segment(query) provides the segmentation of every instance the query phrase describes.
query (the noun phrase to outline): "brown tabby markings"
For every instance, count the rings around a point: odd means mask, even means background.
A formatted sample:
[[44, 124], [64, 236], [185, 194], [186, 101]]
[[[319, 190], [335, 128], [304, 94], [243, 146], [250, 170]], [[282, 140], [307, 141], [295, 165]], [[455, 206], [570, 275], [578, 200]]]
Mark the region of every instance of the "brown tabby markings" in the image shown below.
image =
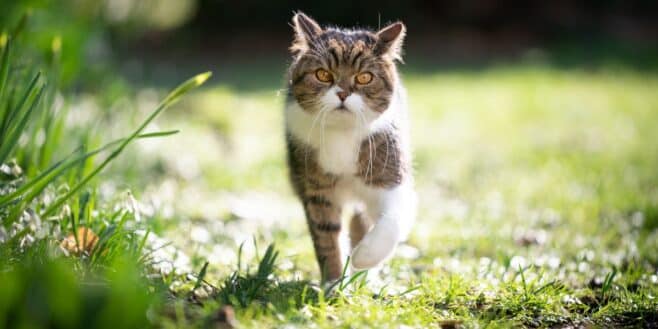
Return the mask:
[[[374, 33], [364, 31], [360, 31], [347, 34], [338, 30], [329, 29], [319, 36], [306, 52], [297, 52], [290, 73], [289, 96], [294, 97], [304, 109], [314, 108], [316, 97], [327, 85], [315, 79], [314, 72], [321, 67], [330, 70], [340, 78], [335, 82], [342, 90], [362, 94], [365, 102], [373, 111], [384, 112], [388, 107], [393, 90], [393, 82], [396, 78], [395, 65], [390, 61], [384, 60], [376, 53], [377, 45]], [[365, 86], [354, 85], [352, 78], [355, 74], [367, 71], [380, 78]], [[302, 47], [294, 44], [291, 50], [296, 51]]]
[[394, 131], [396, 129], [391, 130], [374, 134], [362, 142], [359, 153], [358, 162], [358, 171], [357, 176], [363, 179], [365, 184], [377, 187], [387, 188], [391, 188], [400, 184], [409, 171], [407, 157], [400, 144], [397, 136]]

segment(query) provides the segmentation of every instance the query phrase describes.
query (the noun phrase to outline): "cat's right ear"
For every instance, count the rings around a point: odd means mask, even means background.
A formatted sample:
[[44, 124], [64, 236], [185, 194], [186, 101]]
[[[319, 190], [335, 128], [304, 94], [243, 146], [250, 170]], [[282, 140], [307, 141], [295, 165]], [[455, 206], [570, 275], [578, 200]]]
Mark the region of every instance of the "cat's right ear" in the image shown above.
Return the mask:
[[309, 47], [322, 32], [322, 30], [318, 23], [308, 16], [301, 12], [297, 12], [293, 17], [292, 23], [295, 33], [295, 39], [291, 47], [291, 51], [295, 54], [308, 49]]
[[402, 45], [406, 32], [406, 28], [404, 24], [400, 22], [396, 22], [384, 28], [377, 32], [377, 43], [375, 47], [375, 53], [379, 55], [386, 55], [398, 61], [402, 62], [402, 58], [401, 54], [402, 50]]

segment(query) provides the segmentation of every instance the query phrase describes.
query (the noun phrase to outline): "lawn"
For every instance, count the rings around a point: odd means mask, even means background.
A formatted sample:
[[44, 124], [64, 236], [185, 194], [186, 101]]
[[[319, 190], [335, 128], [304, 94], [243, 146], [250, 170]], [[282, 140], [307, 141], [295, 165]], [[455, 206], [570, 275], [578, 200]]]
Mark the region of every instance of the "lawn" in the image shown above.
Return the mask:
[[[288, 186], [284, 156], [281, 79], [284, 63], [260, 73], [246, 67], [239, 81], [222, 77], [221, 67], [203, 87], [189, 92], [140, 131], [136, 131], [167, 93], [167, 89], [120, 80], [102, 91], [59, 93], [54, 89], [43, 102], [42, 121], [33, 121], [25, 131], [3, 169], [3, 196], [27, 184], [59, 159], [77, 160], [73, 167], [52, 180], [31, 199], [19, 198], [2, 208], [4, 228], [1, 247], [0, 324], [61, 327], [122, 325], [126, 327], [208, 327], [224, 322], [230, 304], [240, 327], [358, 328], [493, 327], [525, 326], [540, 327], [579, 325], [652, 327], [658, 325], [658, 78], [657, 74], [610, 64], [584, 69], [528, 63], [457, 69], [416, 67], [410, 59], [401, 69], [411, 104], [415, 176], [420, 203], [418, 220], [409, 240], [383, 269], [343, 279], [330, 293], [319, 287], [319, 275], [301, 207]], [[165, 137], [132, 139], [101, 173], [75, 192], [74, 187], [95, 171], [112, 152], [78, 160], [67, 155], [84, 143], [82, 153], [134, 133], [159, 132]], [[99, 240], [87, 249], [85, 235], [68, 235], [87, 226]], [[263, 81], [247, 88], [239, 82], [248, 80]]]
[[[548, 326], [572, 323], [610, 325], [656, 323], [658, 246], [658, 133], [654, 127], [658, 121], [658, 80], [655, 75], [620, 69], [570, 70], [534, 65], [492, 67], [480, 70], [461, 70], [414, 73], [413, 67], [404, 76], [411, 100], [417, 189], [421, 199], [418, 222], [410, 240], [380, 273], [369, 273], [363, 285], [360, 278], [329, 299], [311, 295], [307, 281], [316, 282], [318, 274], [300, 206], [292, 196], [285, 177], [281, 121], [282, 96], [276, 92], [277, 85], [257, 91], [242, 91], [222, 85], [200, 91], [170, 113], [172, 125], [182, 128], [180, 148], [171, 151], [167, 139], [153, 152], [191, 159], [187, 165], [198, 169], [197, 176], [180, 183], [172, 203], [180, 205], [185, 222], [174, 220], [161, 232], [191, 256], [197, 269], [207, 259], [210, 263], [206, 276], [216, 283], [236, 268], [234, 250], [255, 236], [260, 247], [275, 242], [279, 255], [267, 289], [237, 308], [237, 318], [247, 327], [294, 325], [301, 327], [431, 327], [442, 321], [461, 320], [464, 326], [507, 325]], [[243, 257], [251, 258], [243, 248]]]

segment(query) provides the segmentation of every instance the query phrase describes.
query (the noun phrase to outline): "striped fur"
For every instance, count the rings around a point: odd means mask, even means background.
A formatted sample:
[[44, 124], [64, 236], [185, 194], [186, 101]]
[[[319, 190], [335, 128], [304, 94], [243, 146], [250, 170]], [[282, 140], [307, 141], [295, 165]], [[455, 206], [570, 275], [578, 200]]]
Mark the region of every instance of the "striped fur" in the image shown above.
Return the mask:
[[[406, 234], [415, 216], [415, 196], [411, 171], [411, 155], [408, 144], [406, 96], [397, 73], [395, 61], [399, 59], [404, 27], [401, 23], [395, 23], [378, 32], [332, 28], [323, 28], [300, 12], [292, 19], [296, 34], [291, 50], [293, 61], [289, 70], [288, 91], [286, 106], [286, 135], [290, 176], [293, 188], [303, 205], [323, 280], [335, 280], [341, 275], [343, 254], [339, 241], [342, 229], [341, 216], [348, 204], [359, 204], [359, 211], [354, 212], [349, 228], [354, 268], [369, 268], [380, 263], [391, 254], [395, 246]], [[364, 72], [370, 73], [374, 78], [367, 84], [357, 84], [355, 77]], [[320, 69], [331, 72], [331, 81], [320, 80], [315, 73]]]

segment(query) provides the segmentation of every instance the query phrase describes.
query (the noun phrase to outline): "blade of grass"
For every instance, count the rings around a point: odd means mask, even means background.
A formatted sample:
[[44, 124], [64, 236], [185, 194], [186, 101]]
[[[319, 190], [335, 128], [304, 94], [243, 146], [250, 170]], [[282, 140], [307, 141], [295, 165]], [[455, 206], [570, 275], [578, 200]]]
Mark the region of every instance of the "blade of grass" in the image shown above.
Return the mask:
[[257, 277], [265, 279], [271, 274], [273, 273], [274, 269], [274, 265], [278, 256], [278, 252], [274, 248], [274, 244], [270, 244], [267, 249], [264, 255], [259, 264], [257, 272]]
[[347, 278], [347, 270], [348, 270], [351, 259], [351, 258], [352, 257], [348, 256], [342, 271], [340, 279], [340, 280], [336, 282], [339, 282], [339, 290], [343, 290], [344, 286], [343, 281], [344, 283], [345, 278]]
[[246, 241], [242, 241], [238, 249], [237, 256], [237, 272], [239, 273], [241, 270], [242, 266], [241, 262], [242, 258], [242, 253], [245, 242]]
[[403, 296], [419, 289], [423, 286], [420, 285], [416, 285], [412, 287], [411, 287], [404, 291], [399, 294], [398, 297], [402, 297]]
[[[341, 277], [333, 282], [324, 289], [324, 293], [327, 295], [337, 286], [338, 286], [338, 290], [342, 290], [343, 288], [343, 283], [347, 276], [347, 270], [349, 266], [351, 260], [350, 256], [348, 256], [344, 265], [341, 275]], [[325, 278], [323, 276], [322, 281], [325, 282]]]
[[[21, 186], [13, 192], [2, 196], [0, 196], [0, 208], [5, 207], [5, 206], [21, 196], [33, 187], [39, 184], [46, 186], [70, 168], [81, 162], [118, 144], [126, 139], [118, 139], [107, 144], [97, 149], [81, 155], [75, 158], [71, 159], [74, 154], [79, 152], [79, 149], [77, 149], [66, 157], [54, 164], [49, 168], [38, 176]], [[179, 132], [178, 130], [173, 130], [171, 131], [167, 131], [141, 134], [136, 138], [150, 138], [167, 136], [175, 134]], [[43, 189], [38, 189], [34, 191], [38, 194]]]
[[362, 277], [365, 278], [368, 272], [367, 270], [362, 270], [351, 276], [348, 279], [344, 284], [341, 284], [340, 291], [344, 291], [343, 290], [351, 285], [356, 282], [356, 280]]
[[13, 30], [10, 34], [15, 38], [20, 35], [27, 25], [28, 20], [31, 14], [29, 11], [22, 15], [20, 20], [19, 21], [13, 29]]
[[2, 118], [0, 122], [0, 140], [4, 140], [6, 128], [4, 128], [8, 125], [8, 121], [12, 111], [15, 102], [15, 98], [16, 90], [12, 89], [6, 96], [6, 100], [1, 100], [0, 104], [2, 113]]
[[25, 90], [22, 97], [17, 106], [8, 108], [5, 119], [3, 117], [3, 123], [0, 130], [0, 145], [4, 145], [6, 142], [6, 135], [10, 132], [11, 124], [17, 114], [25, 105], [30, 95], [32, 95], [39, 79], [41, 74], [40, 72], [37, 72]]
[[89, 206], [90, 196], [90, 192], [86, 192], [81, 195], [78, 205], [79, 204], [76, 214], [77, 214], [77, 218], [78, 222], [82, 223], [82, 222], [87, 220], [86, 215], [85, 217], [87, 208]]
[[137, 249], [136, 254], [137, 257], [141, 257], [143, 251], [145, 247], [148, 237], [150, 234], [150, 230], [147, 230], [144, 235], [142, 239], [141, 239]]
[[[0, 143], [0, 163], [3, 163], [17, 144], [20, 136], [28, 122], [35, 108], [36, 108], [42, 97], [45, 85], [42, 85], [35, 91], [37, 81], [41, 73], [37, 73], [30, 86], [24, 95], [22, 100], [13, 112], [9, 116], [7, 128], [12, 128], [7, 131], [9, 135], [4, 135]], [[13, 125], [14, 118], [26, 103], [30, 95], [34, 95], [28, 109], [22, 116], [17, 123]]]
[[197, 279], [195, 284], [192, 290], [193, 291], [199, 288], [201, 285], [203, 281], [206, 274], [207, 268], [209, 264], [209, 262], [205, 262], [202, 268], [197, 276]]
[[524, 273], [527, 268], [522, 268], [522, 266], [520, 264], [518, 268], [519, 269], [519, 273], [521, 277], [524, 293], [523, 295], [526, 301], [528, 298], [528, 287], [526, 282], [525, 275]]
[[201, 85], [210, 77], [211, 73], [208, 72], [198, 75], [188, 80], [172, 91], [165, 99], [137, 129], [127, 138], [120, 144], [118, 148], [114, 151], [97, 167], [88, 175], [84, 178], [67, 193], [58, 199], [45, 210], [42, 215], [45, 217], [51, 214], [72, 196], [76, 193], [93, 178], [99, 174], [106, 166], [122, 152], [124, 148], [134, 140], [145, 129], [147, 125], [155, 119], [162, 111], [170, 106], [174, 103], [185, 93]]
[[607, 274], [606, 275], [603, 283], [601, 289], [601, 293], [603, 296], [607, 296], [608, 292], [611, 290], [615, 276], [617, 275], [617, 271], [616, 267], [613, 267], [613, 270]]
[[45, 136], [48, 136], [39, 151], [39, 161], [35, 167], [35, 170], [42, 170], [48, 166], [51, 162], [52, 157], [56, 150], [57, 146], [62, 139], [66, 123], [66, 119], [68, 116], [69, 107], [64, 107], [60, 113], [52, 113], [52, 111], [47, 111], [52, 117], [53, 122], [51, 127]]
[[3, 98], [6, 85], [8, 79], [9, 67], [10, 44], [9, 39], [3, 48], [2, 57], [0, 61], [0, 100]]

